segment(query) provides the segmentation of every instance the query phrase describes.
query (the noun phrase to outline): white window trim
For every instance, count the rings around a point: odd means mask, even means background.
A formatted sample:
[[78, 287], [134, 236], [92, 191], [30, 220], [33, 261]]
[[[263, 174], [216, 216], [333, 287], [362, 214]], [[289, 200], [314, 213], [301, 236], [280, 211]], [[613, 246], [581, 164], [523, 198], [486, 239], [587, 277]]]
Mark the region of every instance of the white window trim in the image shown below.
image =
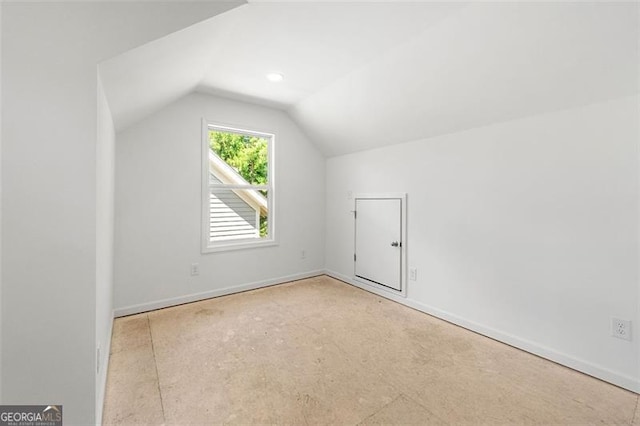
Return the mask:
[[[275, 160], [275, 133], [247, 130], [241, 127], [218, 123], [202, 118], [201, 156], [201, 253], [210, 253], [274, 246], [278, 244], [276, 240], [275, 211]], [[268, 139], [268, 185], [258, 185], [266, 189], [269, 209], [268, 232], [268, 238], [252, 239], [242, 239], [225, 242], [211, 242], [209, 237], [210, 225], [209, 203], [210, 189], [214, 187], [243, 187], [254, 189], [257, 185], [240, 186], [236, 185], [221, 185], [211, 184], [209, 180], [209, 129], [214, 129], [251, 135]]]

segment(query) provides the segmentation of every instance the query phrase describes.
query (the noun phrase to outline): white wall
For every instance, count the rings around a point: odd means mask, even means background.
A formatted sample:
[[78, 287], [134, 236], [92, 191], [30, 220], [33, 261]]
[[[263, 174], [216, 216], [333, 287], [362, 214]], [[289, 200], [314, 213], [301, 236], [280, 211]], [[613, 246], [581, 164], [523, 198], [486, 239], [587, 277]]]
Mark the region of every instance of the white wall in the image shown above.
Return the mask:
[[108, 357], [110, 346], [113, 317], [113, 268], [114, 204], [114, 175], [115, 131], [109, 106], [99, 78], [98, 83], [97, 106], [96, 195], [96, 348], [99, 348], [99, 355], [96, 355], [96, 423], [101, 424], [103, 401], [106, 383]]
[[[506, 342], [550, 358], [635, 391], [640, 391], [640, 332], [638, 272], [638, 97], [628, 97], [597, 104], [526, 118], [462, 132], [329, 159], [327, 163], [326, 266], [334, 275], [349, 279], [353, 274], [353, 237], [352, 200], [347, 200], [347, 192], [408, 192], [408, 265], [418, 269], [417, 281], [409, 283], [406, 303]], [[633, 343], [610, 337], [610, 316], [632, 320], [636, 326]]]
[[[98, 215], [97, 207], [108, 209], [108, 185], [99, 187], [102, 195], [97, 195], [97, 168], [99, 164], [107, 179], [109, 174], [108, 157], [98, 156], [109, 144], [97, 144], [97, 64], [105, 59], [195, 22], [233, 7], [235, 3], [179, 3], [155, 2], [145, 3], [3, 2], [2, 21], [2, 248], [2, 374], [3, 402], [7, 404], [64, 404], [65, 424], [91, 424], [97, 421], [95, 338], [103, 338], [105, 324], [100, 325], [102, 332], [97, 336], [97, 297], [108, 289], [108, 246], [108, 213], [103, 217]], [[101, 290], [97, 289], [98, 274], [101, 280]]]
[[[202, 94], [191, 94], [123, 132], [117, 134], [116, 155], [115, 305], [117, 314], [125, 314], [211, 296], [249, 287], [317, 273], [324, 267], [324, 158], [282, 111], [261, 107]], [[278, 246], [205, 254], [201, 254], [201, 117], [217, 122], [275, 134], [276, 224]], [[200, 276], [190, 277], [190, 263], [200, 263]], [[307, 258], [302, 260], [299, 253], [304, 249]]]
[[[2, 272], [1, 268], [2, 264], [1, 260], [2, 258], [2, 254], [1, 243], [0, 245], [0, 378], [2, 377], [2, 356], [3, 352], [2, 347], [2, 343], [3, 339], [2, 334]], [[1, 157], [2, 153], [2, 115], [0, 112], [0, 241], [2, 241], [2, 171], [1, 169], [2, 161]], [[2, 16], [3, 4], [0, 2], [0, 111], [2, 111]], [[2, 385], [3, 380], [0, 379], [0, 405], [3, 403], [2, 391], [3, 383]]]

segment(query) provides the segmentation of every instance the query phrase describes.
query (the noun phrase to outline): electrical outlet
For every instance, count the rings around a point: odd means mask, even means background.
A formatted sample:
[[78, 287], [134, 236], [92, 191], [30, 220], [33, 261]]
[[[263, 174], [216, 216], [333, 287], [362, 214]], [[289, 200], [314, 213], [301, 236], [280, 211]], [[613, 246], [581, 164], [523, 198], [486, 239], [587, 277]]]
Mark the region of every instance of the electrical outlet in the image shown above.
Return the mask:
[[200, 272], [198, 263], [193, 263], [191, 264], [191, 268], [190, 270], [191, 276], [198, 276]]
[[619, 318], [611, 318], [611, 332], [612, 336], [622, 339], [627, 340], [631, 340], [631, 321], [618, 319]]
[[302, 259], [306, 259], [306, 250], [302, 249], [304, 250], [301, 250], [300, 258]]
[[416, 281], [417, 279], [417, 268], [410, 268], [409, 271], [409, 279], [412, 281]]

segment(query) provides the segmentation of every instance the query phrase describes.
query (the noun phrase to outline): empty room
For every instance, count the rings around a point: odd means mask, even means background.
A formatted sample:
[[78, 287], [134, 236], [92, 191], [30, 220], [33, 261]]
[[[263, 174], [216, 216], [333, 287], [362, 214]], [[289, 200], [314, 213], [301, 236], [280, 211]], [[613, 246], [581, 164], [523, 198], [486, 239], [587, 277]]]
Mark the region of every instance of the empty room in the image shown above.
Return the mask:
[[8, 1], [0, 1], [0, 424], [135, 425], [272, 424], [568, 425], [599, 424], [640, 425], [640, 92], [640, 5], [636, 2], [225, 1]]

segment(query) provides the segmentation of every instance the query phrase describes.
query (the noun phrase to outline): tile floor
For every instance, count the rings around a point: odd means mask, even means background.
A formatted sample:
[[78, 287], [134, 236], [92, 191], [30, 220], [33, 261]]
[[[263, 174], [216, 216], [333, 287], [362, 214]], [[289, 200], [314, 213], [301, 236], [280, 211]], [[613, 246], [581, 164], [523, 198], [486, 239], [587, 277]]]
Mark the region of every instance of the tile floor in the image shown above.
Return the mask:
[[264, 424], [310, 425], [315, 424], [419, 424], [423, 425], [580, 424], [640, 425], [638, 395], [476, 334], [325, 276], [117, 319], [114, 326], [104, 416], [105, 425]]

